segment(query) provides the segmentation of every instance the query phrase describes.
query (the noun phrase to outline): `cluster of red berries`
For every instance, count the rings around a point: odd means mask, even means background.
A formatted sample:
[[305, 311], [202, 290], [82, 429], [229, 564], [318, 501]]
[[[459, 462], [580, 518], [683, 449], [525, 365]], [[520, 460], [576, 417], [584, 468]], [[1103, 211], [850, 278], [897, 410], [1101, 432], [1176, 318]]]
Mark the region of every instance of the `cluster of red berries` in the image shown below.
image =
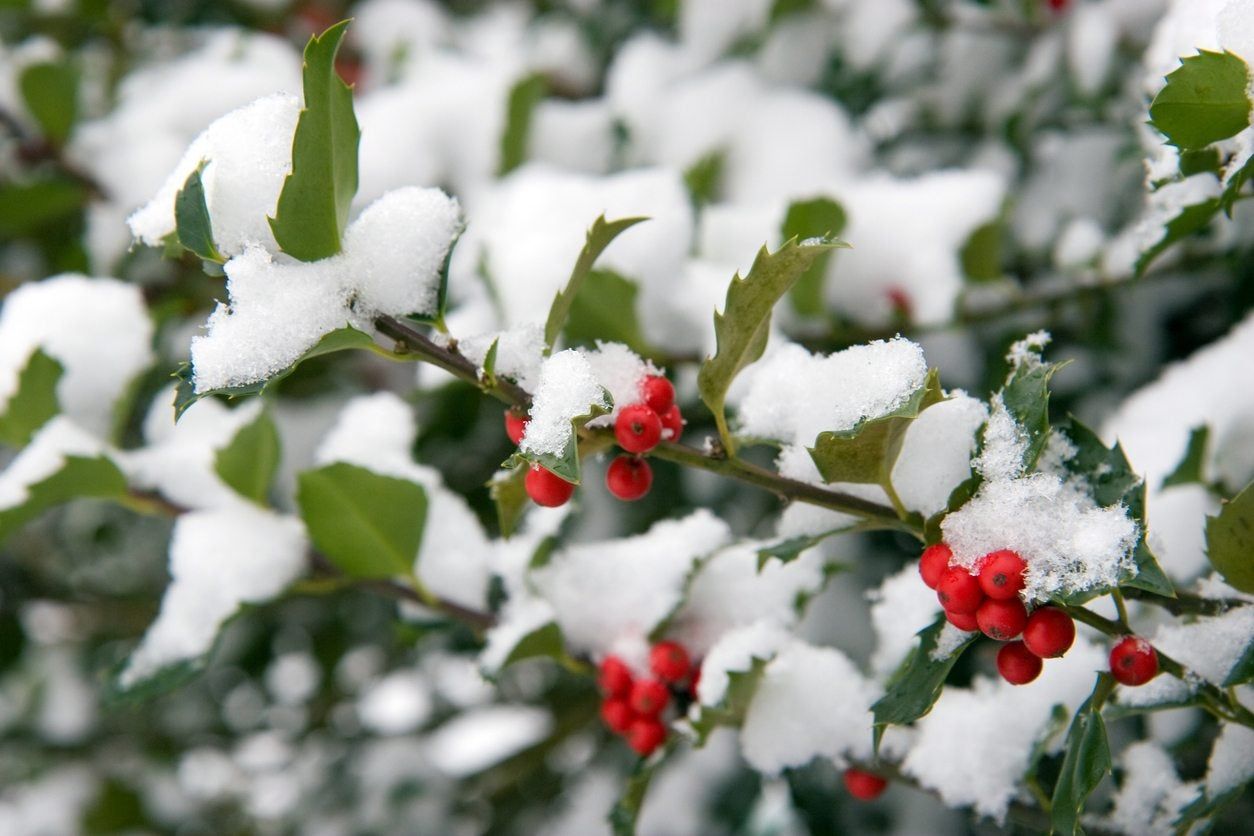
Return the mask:
[[[653, 478], [651, 467], [640, 455], [651, 451], [661, 440], [678, 441], [683, 431], [684, 420], [675, 399], [674, 386], [662, 375], [649, 375], [640, 382], [641, 401], [624, 406], [619, 412], [614, 429], [617, 442], [628, 455], [617, 456], [607, 469], [606, 488], [617, 498], [627, 501], [639, 500], [650, 491]], [[556, 507], [565, 504], [573, 494], [575, 485], [539, 465], [532, 465], [525, 478], [525, 489], [534, 502], [545, 507]], [[506, 434], [515, 445], [521, 442], [527, 423], [526, 416], [511, 408], [504, 413]]]
[[700, 670], [694, 667], [686, 650], [677, 642], [665, 641], [652, 646], [649, 658], [651, 677], [635, 678], [626, 663], [616, 656], [607, 656], [600, 666], [598, 684], [604, 696], [601, 706], [601, 719], [611, 731], [624, 737], [631, 748], [643, 757], [647, 757], [665, 741], [667, 729], [661, 718], [673, 698], [686, 701], [694, 694]]
[[[986, 555], [977, 562], [974, 571], [951, 565], [952, 551], [945, 543], [939, 543], [925, 549], [918, 568], [925, 584], [935, 589], [948, 621], [964, 631], [979, 630], [991, 638], [1004, 642], [997, 655], [997, 668], [1002, 678], [1014, 685], [1028, 684], [1041, 674], [1044, 659], [1062, 657], [1073, 644], [1076, 632], [1074, 621], [1064, 610], [1054, 606], [1041, 606], [1029, 613], [1019, 594], [1024, 587], [1025, 562], [1015, 551], [999, 550]], [[1126, 685], [1142, 685], [1157, 674], [1157, 657], [1152, 647], [1141, 638], [1130, 636], [1119, 642], [1111, 652], [1110, 669], [1116, 680]]]

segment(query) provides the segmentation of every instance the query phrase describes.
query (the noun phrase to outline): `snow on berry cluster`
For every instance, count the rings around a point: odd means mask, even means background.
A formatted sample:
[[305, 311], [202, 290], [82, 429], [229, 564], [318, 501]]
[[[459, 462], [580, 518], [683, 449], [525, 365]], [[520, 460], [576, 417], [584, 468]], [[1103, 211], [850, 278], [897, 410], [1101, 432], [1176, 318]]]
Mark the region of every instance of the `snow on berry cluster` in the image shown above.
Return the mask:
[[[1141, 531], [1122, 504], [1104, 508], [1097, 505], [1085, 480], [1067, 473], [1064, 464], [1076, 454], [1075, 446], [1057, 429], [1051, 430], [1046, 449], [1034, 470], [1027, 461], [1028, 435], [1008, 409], [1001, 392], [991, 398], [991, 410], [982, 435], [982, 450], [972, 464], [984, 481], [973, 498], [943, 520], [942, 530], [954, 563], [974, 572], [983, 556], [1002, 549], [1010, 549], [1025, 562], [1023, 596], [1026, 601], [1039, 601], [1098, 588], [1111, 588], [1136, 571], [1131, 554]], [[1013, 374], [1041, 367], [1040, 349], [1051, 339], [1043, 331], [1015, 344], [1008, 356]]]
[[[677, 442], [682, 436], [684, 421], [672, 383], [651, 365], [620, 344], [603, 343], [594, 351], [567, 349], [545, 360], [539, 371], [539, 383], [530, 409], [526, 415], [516, 408], [507, 409], [504, 415], [506, 436], [526, 454], [561, 456], [575, 437], [574, 420], [591, 415], [586, 425], [596, 427], [612, 419], [615, 439], [625, 453], [613, 459], [606, 472], [606, 487], [612, 495], [627, 502], [644, 498], [652, 484], [652, 468], [643, 457], [662, 441]], [[524, 480], [527, 493], [536, 504], [547, 507], [561, 507], [572, 497], [575, 485], [538, 463], [532, 463]], [[605, 410], [609, 415], [597, 416], [596, 410]]]

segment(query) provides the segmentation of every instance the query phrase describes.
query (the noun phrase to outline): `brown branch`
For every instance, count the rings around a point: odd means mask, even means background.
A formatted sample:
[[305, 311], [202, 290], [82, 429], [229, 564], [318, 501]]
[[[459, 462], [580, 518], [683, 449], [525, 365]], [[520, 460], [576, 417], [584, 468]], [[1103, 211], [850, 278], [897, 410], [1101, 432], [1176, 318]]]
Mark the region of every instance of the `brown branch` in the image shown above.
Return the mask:
[[[792, 479], [736, 458], [704, 452], [680, 443], [662, 442], [649, 453], [654, 457], [714, 473], [770, 491], [786, 499], [798, 501], [861, 517], [881, 527], [917, 533], [912, 525], [901, 520], [892, 508], [848, 494]], [[398, 353], [407, 353], [441, 368], [511, 406], [527, 409], [531, 402], [531, 394], [512, 382], [499, 377], [489, 380], [482, 378], [478, 366], [458, 351], [454, 343], [444, 347], [437, 344], [413, 328], [391, 317], [381, 317], [375, 321], [379, 331], [396, 341]], [[588, 430], [585, 435], [595, 438], [608, 434], [608, 430]]]

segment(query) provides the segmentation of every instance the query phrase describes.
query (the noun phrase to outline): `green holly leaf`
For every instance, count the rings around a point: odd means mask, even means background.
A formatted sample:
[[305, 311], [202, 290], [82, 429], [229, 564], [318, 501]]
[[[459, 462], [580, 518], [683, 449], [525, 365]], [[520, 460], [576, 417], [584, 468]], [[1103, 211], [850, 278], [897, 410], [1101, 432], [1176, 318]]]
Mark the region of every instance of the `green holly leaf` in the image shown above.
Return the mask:
[[1196, 55], [1183, 58], [1181, 66], [1166, 77], [1167, 84], [1154, 98], [1149, 110], [1152, 125], [1166, 135], [1170, 143], [1182, 149], [1197, 150], [1217, 141], [1234, 136], [1250, 124], [1249, 68], [1241, 58], [1227, 51], [1220, 53], [1202, 50]]
[[861, 421], [850, 430], [821, 432], [809, 452], [825, 482], [844, 482], [878, 484], [891, 491], [891, 474], [910, 424], [925, 409], [944, 400], [936, 370], [931, 370], [925, 381], [900, 407], [885, 415]]
[[23, 184], [5, 184], [0, 187], [0, 237], [9, 238], [28, 237], [49, 228], [73, 229], [75, 221], [74, 216], [81, 212], [88, 199], [86, 190], [82, 184], [62, 179], [46, 179]]
[[341, 236], [347, 223], [350, 205], [358, 185], [358, 148], [360, 133], [353, 109], [352, 90], [337, 75], [333, 64], [349, 21], [342, 21], [309, 40], [304, 52], [303, 76], [304, 104], [296, 128], [292, 151], [292, 169], [285, 179], [274, 217], [268, 219], [276, 241], [284, 252], [303, 261], [315, 261], [338, 253], [341, 248]]
[[1114, 680], [1109, 674], [1101, 673], [1098, 677], [1093, 693], [1077, 710], [1067, 735], [1064, 758], [1054, 791], [1051, 806], [1052, 833], [1073, 835], [1082, 833], [1079, 814], [1086, 799], [1111, 770], [1111, 757], [1100, 709], [1114, 687]]
[[303, 354], [295, 363], [265, 380], [237, 387], [226, 387], [197, 393], [194, 388], [194, 370], [190, 363], [183, 364], [174, 375], [177, 381], [176, 394], [174, 405], [176, 421], [191, 406], [200, 399], [211, 396], [222, 396], [231, 399], [260, 393], [292, 374], [301, 363], [312, 358], [336, 352], [353, 349], [377, 350], [374, 339], [366, 333], [347, 325], [323, 336], [316, 345]]
[[645, 339], [639, 320], [636, 303], [639, 291], [635, 282], [609, 270], [593, 270], [588, 275], [582, 290], [575, 298], [570, 309], [568, 320], [563, 331], [568, 345], [595, 345], [597, 341], [621, 342], [639, 354], [648, 355], [652, 352]]
[[1245, 486], [1232, 500], [1224, 502], [1216, 516], [1208, 516], [1206, 520], [1207, 553], [1210, 563], [1224, 578], [1227, 583], [1244, 593], [1254, 593], [1254, 482]]
[[797, 559], [802, 554], [820, 543], [827, 538], [856, 528], [856, 524], [851, 526], [845, 526], [828, 530], [815, 535], [792, 537], [762, 548], [757, 551], [757, 569], [760, 573], [772, 558], [783, 563], [789, 563]]
[[734, 275], [729, 286], [723, 310], [714, 314], [714, 321], [717, 347], [715, 355], [704, 360], [698, 372], [698, 389], [701, 398], [714, 415], [724, 446], [729, 454], [734, 452], [734, 442], [728, 429], [725, 414], [725, 399], [732, 382], [742, 369], [762, 357], [769, 335], [769, 323], [774, 306], [818, 258], [836, 248], [849, 246], [843, 242], [827, 239], [800, 241], [792, 238], [772, 253], [764, 246], [759, 251], [747, 276]]
[[671, 735], [667, 743], [650, 757], [640, 759], [629, 777], [623, 792], [611, 810], [608, 819], [614, 836], [633, 836], [636, 832], [636, 823], [651, 781], [657, 769], [675, 749], [678, 744], [676, 735]]
[[524, 635], [515, 645], [501, 665], [502, 669], [512, 664], [526, 659], [547, 658], [558, 660], [566, 659], [564, 639], [559, 625], [551, 621]]
[[264, 506], [280, 460], [280, 439], [273, 421], [265, 411], [261, 411], [253, 421], [241, 428], [227, 446], [217, 451], [215, 459], [215, 470], [221, 480], [242, 496]]
[[[846, 214], [841, 204], [829, 198], [820, 197], [793, 202], [789, 205], [782, 226], [782, 237], [786, 240], [794, 238], [801, 240], [819, 237], [835, 237], [842, 232], [847, 221]], [[819, 316], [824, 314], [826, 307], [823, 297], [824, 281], [831, 253], [825, 253], [817, 258], [800, 276], [789, 291], [789, 297], [795, 310], [804, 316]]]
[[1002, 247], [1003, 231], [1001, 221], [995, 220], [976, 228], [967, 239], [959, 253], [964, 276], [970, 281], [977, 283], [995, 281], [1003, 277], [1002, 262]]
[[19, 79], [19, 87], [27, 109], [38, 124], [45, 137], [57, 146], [62, 145], [69, 138], [78, 114], [78, 95], [79, 73], [71, 64], [63, 62], [44, 62], [29, 65], [22, 70]]
[[1025, 470], [1032, 470], [1045, 446], [1050, 428], [1048, 408], [1049, 400], [1049, 382], [1053, 375], [1066, 364], [1031, 363], [1027, 362], [1015, 369], [999, 393], [1009, 413], [1028, 437], [1028, 444], [1023, 463]]
[[943, 614], [935, 622], [918, 633], [919, 642], [915, 649], [889, 681], [885, 694], [872, 707], [875, 729], [875, 740], [877, 748], [885, 726], [910, 724], [929, 712], [941, 694], [945, 680], [962, 653], [973, 644], [980, 634], [972, 631], [949, 655], [942, 658], [931, 658], [947, 622]]
[[[1136, 572], [1121, 581], [1120, 585], [1138, 588], [1168, 597], [1175, 597], [1174, 587], [1154, 556], [1147, 542], [1146, 501], [1146, 484], [1133, 470], [1120, 443], [1108, 449], [1096, 434], [1073, 417], [1068, 417], [1057, 429], [1076, 446], [1076, 453], [1064, 464], [1068, 471], [1083, 478], [1091, 489], [1095, 502], [1104, 509], [1122, 504], [1140, 527], [1140, 534], [1133, 555]], [[1111, 590], [1102, 588], [1094, 588], [1075, 595], [1059, 597], [1059, 602], [1077, 605]]]
[[78, 498], [121, 499], [127, 495], [126, 478], [111, 460], [101, 457], [67, 456], [59, 469], [53, 474], [29, 487], [25, 501], [18, 505], [0, 510], [0, 542], [4, 541], [19, 528], [49, 508]]
[[691, 722], [698, 747], [703, 746], [712, 732], [719, 726], [739, 727], [742, 723], [770, 660], [754, 656], [750, 661], [748, 669], [743, 671], [729, 671], [727, 689], [719, 703], [715, 705], [700, 705], [696, 717]]
[[1212, 198], [1199, 203], [1186, 206], [1165, 224], [1163, 235], [1159, 240], [1141, 253], [1134, 265], [1134, 272], [1138, 277], [1143, 275], [1152, 262], [1170, 246], [1203, 229], [1210, 224], [1222, 206], [1221, 198]]
[[526, 161], [531, 124], [534, 111], [548, 91], [548, 83], [543, 74], [536, 73], [523, 78], [514, 84], [508, 96], [505, 127], [501, 137], [498, 176], [504, 176]]
[[195, 170], [189, 175], [175, 199], [176, 235], [179, 244], [187, 250], [204, 260], [220, 264], [225, 263], [225, 257], [217, 250], [213, 235], [211, 222], [201, 175], [207, 163], [202, 160]]
[[528, 467], [520, 465], [511, 470], [498, 473], [488, 484], [490, 496], [495, 505], [501, 536], [507, 538], [512, 535], [528, 504], [529, 498], [525, 489], [525, 478]]
[[546, 321], [544, 334], [547, 350], [551, 351], [569, 315], [573, 303], [589, 274], [596, 260], [615, 238], [625, 230], [647, 219], [643, 217], [630, 217], [608, 222], [602, 214], [587, 231], [585, 243], [577, 259], [565, 288], [557, 294], [552, 304]]
[[426, 493], [420, 485], [407, 480], [377, 474], [367, 469], [346, 463], [336, 463], [299, 474], [297, 501], [310, 536], [317, 549], [348, 576], [359, 578], [387, 578], [412, 575], [422, 538], [427, 510]]
[[31, 355], [19, 375], [16, 389], [10, 398], [0, 419], [0, 441], [16, 447], [24, 447], [37, 430], [60, 411], [56, 389], [64, 370], [61, 364], [37, 348]]
[[1205, 424], [1191, 430], [1184, 456], [1169, 475], [1164, 478], [1161, 488], [1187, 484], [1205, 484], [1204, 473], [1206, 458], [1206, 451], [1209, 439], [1209, 429]]
[[700, 207], [712, 202], [716, 199], [720, 191], [726, 164], [726, 150], [719, 149], [708, 153], [690, 165], [682, 174], [691, 201], [694, 207]]

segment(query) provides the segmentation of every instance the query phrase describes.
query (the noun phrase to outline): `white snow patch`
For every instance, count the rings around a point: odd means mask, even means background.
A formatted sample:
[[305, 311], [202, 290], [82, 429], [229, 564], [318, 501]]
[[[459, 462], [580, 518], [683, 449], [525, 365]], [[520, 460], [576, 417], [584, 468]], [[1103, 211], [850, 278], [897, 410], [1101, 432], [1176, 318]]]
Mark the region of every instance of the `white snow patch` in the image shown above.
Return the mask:
[[644, 636], [679, 603], [685, 579], [695, 561], [724, 545], [731, 535], [725, 523], [703, 508], [684, 518], [659, 522], [643, 534], [609, 541], [571, 545], [555, 553], [548, 564], [531, 574], [536, 591], [551, 604], [569, 647], [573, 651], [607, 652], [622, 637]]
[[303, 572], [308, 545], [301, 520], [264, 510], [241, 500], [231, 506], [182, 514], [176, 522], [169, 550], [171, 582], [164, 595], [159, 613], [120, 676], [122, 686], [131, 686], [167, 666], [195, 659], [210, 650], [221, 626], [245, 603], [260, 603], [276, 596]]
[[55, 389], [62, 412], [96, 435], [107, 438], [113, 429], [115, 404], [135, 377], [151, 364], [153, 328], [139, 288], [110, 278], [91, 278], [76, 274], [62, 274], [42, 281], [23, 284], [7, 295], [0, 310], [0, 414], [4, 413], [10, 398], [16, 393], [20, 374], [37, 348], [60, 363], [64, 371]]

